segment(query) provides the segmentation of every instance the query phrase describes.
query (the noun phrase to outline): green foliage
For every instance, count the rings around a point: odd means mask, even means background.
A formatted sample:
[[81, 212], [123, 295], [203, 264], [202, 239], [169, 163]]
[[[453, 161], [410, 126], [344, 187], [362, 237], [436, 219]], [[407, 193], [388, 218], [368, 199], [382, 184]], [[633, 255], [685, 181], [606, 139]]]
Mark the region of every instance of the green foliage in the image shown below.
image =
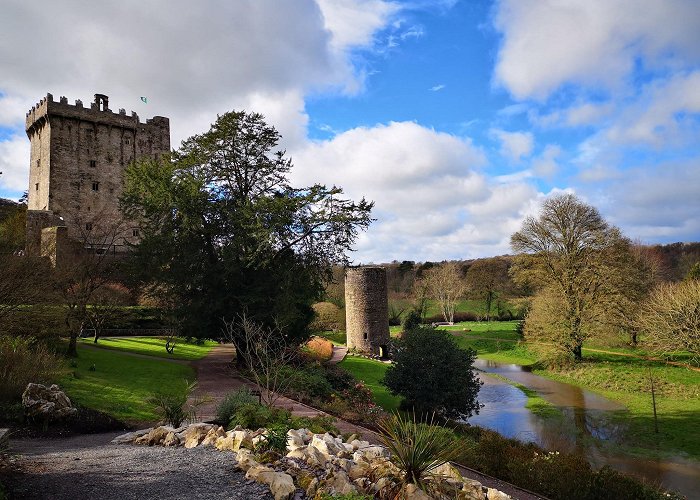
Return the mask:
[[691, 267], [685, 277], [686, 280], [700, 280], [700, 261], [698, 261]]
[[62, 359], [56, 355], [42, 343], [31, 337], [0, 336], [0, 401], [11, 401], [19, 398], [29, 382], [48, 382], [63, 370]]
[[404, 399], [402, 404], [404, 408], [413, 410], [422, 416], [434, 413], [443, 418], [456, 418], [469, 416], [474, 412], [478, 412], [479, 404], [476, 398], [480, 387], [480, 382], [472, 370], [472, 364], [476, 356], [476, 351], [459, 349], [453, 336], [448, 332], [425, 327], [421, 327], [405, 332], [402, 338], [398, 340], [393, 363], [387, 370], [384, 382], [393, 394], [401, 395]]
[[291, 421], [290, 428], [298, 429], [305, 428], [309, 430], [310, 432], [318, 434], [330, 433], [334, 435], [340, 435], [339, 429], [334, 424], [336, 419], [330, 416], [319, 415], [312, 417], [292, 417]]
[[221, 423], [229, 423], [233, 418], [236, 412], [244, 405], [258, 402], [257, 397], [253, 396], [250, 390], [246, 387], [235, 390], [228, 394], [221, 400], [216, 409], [217, 421]]
[[415, 417], [411, 418], [403, 417], [399, 414], [395, 414], [379, 422], [381, 439], [391, 453], [391, 461], [399, 468], [403, 475], [401, 479], [406, 483], [412, 483], [417, 485], [422, 489], [426, 489], [425, 479], [438, 467], [456, 457], [459, 451], [460, 443], [455, 440], [453, 433], [444, 428], [434, 425], [432, 420], [427, 424], [418, 422]]
[[581, 455], [546, 451], [531, 443], [524, 443], [514, 439], [508, 439], [492, 431], [475, 427], [460, 427], [456, 439], [459, 451], [454, 461], [556, 500], [579, 500], [618, 499], [623, 498], [649, 500], [674, 499], [679, 498], [673, 494], [666, 494], [651, 486], [607, 467], [597, 471], [592, 468], [585, 457]]
[[258, 444], [255, 449], [256, 453], [272, 452], [278, 455], [282, 455], [286, 454], [287, 440], [287, 433], [290, 428], [287, 424], [276, 424], [269, 427], [267, 430], [264, 441]]
[[310, 402], [314, 400], [323, 400], [329, 398], [334, 389], [325, 375], [324, 369], [320, 366], [308, 365], [301, 367], [284, 366], [280, 368], [281, 372], [281, 378], [285, 380], [287, 384], [285, 392], [292, 398], [305, 402]]
[[230, 428], [240, 425], [245, 428], [251, 429], [268, 428], [275, 424], [285, 424], [290, 421], [291, 415], [289, 411], [282, 409], [270, 407], [262, 405], [257, 402], [252, 402], [244, 404], [238, 408], [229, 424]]
[[196, 418], [196, 410], [204, 401], [200, 399], [196, 399], [189, 403], [188, 400], [196, 387], [196, 382], [190, 382], [183, 380], [180, 386], [168, 391], [159, 391], [153, 394], [147, 401], [155, 406], [155, 411], [164, 423], [173, 427], [178, 427], [185, 421], [193, 422]]
[[[277, 147], [281, 135], [257, 113], [231, 112], [219, 116], [208, 132], [188, 138], [168, 161], [145, 161], [131, 166], [126, 173], [126, 186], [121, 202], [127, 215], [140, 222], [142, 238], [136, 250], [136, 268], [144, 272], [142, 279], [159, 285], [171, 298], [186, 331], [197, 337], [207, 338], [221, 331], [223, 318], [236, 319], [244, 313], [267, 328], [283, 323], [288, 343], [301, 342], [308, 336], [307, 327], [313, 318], [312, 304], [322, 295], [324, 282], [332, 263], [343, 262], [358, 233], [369, 225], [372, 203], [362, 200], [358, 203], [341, 198], [342, 190], [318, 185], [297, 189], [290, 186], [287, 179], [292, 164]], [[235, 332], [234, 342], [239, 345], [243, 332]]]
[[413, 329], [421, 325], [422, 321], [421, 312], [413, 308], [405, 317], [402, 326], [403, 331], [408, 331]]

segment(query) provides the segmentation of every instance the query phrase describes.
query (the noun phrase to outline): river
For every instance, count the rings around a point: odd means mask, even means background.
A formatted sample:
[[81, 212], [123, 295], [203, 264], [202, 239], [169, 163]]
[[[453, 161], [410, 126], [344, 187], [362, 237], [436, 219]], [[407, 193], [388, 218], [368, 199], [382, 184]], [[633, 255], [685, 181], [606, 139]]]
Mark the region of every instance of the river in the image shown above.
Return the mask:
[[[689, 498], [700, 498], [700, 462], [686, 460], [680, 456], [656, 460], [631, 456], [615, 450], [614, 442], [625, 440], [626, 427], [611, 417], [611, 412], [624, 409], [622, 405], [570, 384], [550, 380], [532, 373], [520, 365], [498, 363], [477, 358], [474, 366], [481, 371], [480, 377], [484, 384], [479, 393], [479, 402], [484, 405], [479, 414], [468, 419], [469, 423], [494, 430], [505, 436], [536, 443], [546, 449], [581, 453], [596, 467], [609, 465], [617, 469], [661, 484], [667, 488], [677, 490]], [[489, 374], [497, 374], [536, 391], [541, 397], [561, 410], [563, 418], [544, 418], [534, 414], [524, 407], [528, 399], [521, 390]]]

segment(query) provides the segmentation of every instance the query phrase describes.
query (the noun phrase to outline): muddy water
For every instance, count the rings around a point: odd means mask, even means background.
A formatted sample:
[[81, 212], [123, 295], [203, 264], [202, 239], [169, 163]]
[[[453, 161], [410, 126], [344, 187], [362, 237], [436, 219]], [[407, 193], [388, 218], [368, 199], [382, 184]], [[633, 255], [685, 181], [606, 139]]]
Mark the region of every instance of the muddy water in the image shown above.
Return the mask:
[[[531, 373], [519, 365], [503, 364], [477, 359], [474, 366], [483, 372], [480, 377], [484, 383], [479, 394], [479, 401], [484, 405], [479, 414], [469, 418], [469, 423], [492, 429], [508, 437], [534, 442], [547, 449], [582, 453], [595, 466], [609, 465], [619, 470], [657, 482], [668, 488], [678, 490], [689, 498], [700, 498], [700, 463], [677, 457], [661, 460], [641, 459], [616, 452], [610, 443], [625, 440], [626, 429], [611, 418], [611, 412], [624, 409], [622, 405], [572, 385], [550, 380]], [[516, 387], [488, 375], [488, 373], [498, 374], [536, 391], [547, 401], [558, 407], [562, 412], [563, 418], [543, 418], [533, 414], [525, 408], [527, 397]], [[603, 447], [595, 445], [602, 442], [609, 445]]]

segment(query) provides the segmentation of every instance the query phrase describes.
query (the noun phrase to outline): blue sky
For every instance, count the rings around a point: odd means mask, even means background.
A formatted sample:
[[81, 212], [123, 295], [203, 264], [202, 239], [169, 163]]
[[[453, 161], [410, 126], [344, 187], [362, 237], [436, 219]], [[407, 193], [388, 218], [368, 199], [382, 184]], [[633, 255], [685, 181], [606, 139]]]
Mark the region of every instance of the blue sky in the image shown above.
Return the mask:
[[[49, 4], [4, 0], [0, 29], [0, 172], [0, 196], [19, 198], [27, 183], [28, 145], [23, 129], [24, 112], [48, 92], [88, 102], [96, 91], [109, 94], [111, 107], [137, 111], [143, 119], [156, 115], [170, 116], [173, 147], [189, 135], [205, 130], [218, 113], [233, 109], [259, 110], [284, 136], [283, 145], [296, 164], [291, 179], [298, 185], [320, 182], [342, 186], [350, 197], [374, 199], [376, 223], [357, 241], [356, 262], [469, 258], [509, 253], [508, 239], [527, 215], [535, 215], [545, 196], [568, 190], [599, 208], [605, 217], [630, 237], [647, 243], [700, 240], [700, 2], [689, 0], [506, 0], [495, 1], [261, 0], [247, 2], [164, 0], [91, 3], [69, 0]], [[28, 44], [26, 26], [35, 26]]]

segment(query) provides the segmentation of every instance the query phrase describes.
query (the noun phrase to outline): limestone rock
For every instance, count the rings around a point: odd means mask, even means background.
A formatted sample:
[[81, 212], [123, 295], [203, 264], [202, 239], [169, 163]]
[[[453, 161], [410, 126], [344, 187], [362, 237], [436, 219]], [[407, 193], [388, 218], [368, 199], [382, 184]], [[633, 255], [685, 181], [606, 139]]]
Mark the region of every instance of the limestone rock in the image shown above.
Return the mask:
[[340, 446], [336, 439], [328, 433], [322, 435], [318, 434], [314, 435], [309, 446], [315, 448], [323, 454], [328, 457], [338, 454], [341, 450]]
[[246, 472], [245, 478], [252, 479], [258, 482], [264, 482], [260, 478], [262, 473], [267, 472], [274, 472], [274, 470], [262, 464], [257, 463], [251, 466]]
[[406, 500], [431, 500], [431, 497], [418, 487], [414, 484], [407, 484], [404, 488], [404, 494], [402, 498]]
[[162, 443], [168, 434], [174, 431], [173, 427], [167, 426], [159, 426], [150, 431], [149, 433], [136, 440], [135, 439], [135, 444], [144, 444], [150, 446], [154, 446], [162, 444]]
[[164, 439], [162, 443], [164, 447], [165, 446], [168, 447], [172, 447], [180, 445], [180, 440], [178, 436], [179, 435], [174, 432], [169, 432]]
[[446, 462], [433, 470], [433, 474], [441, 476], [445, 478], [451, 478], [457, 481], [462, 482], [463, 478], [460, 472], [453, 465], [448, 462]]
[[22, 395], [22, 403], [26, 415], [30, 417], [41, 418], [47, 421], [58, 420], [73, 416], [77, 413], [77, 409], [73, 407], [71, 401], [59, 387], [55, 384], [47, 387], [41, 384], [29, 383]]
[[353, 458], [356, 462], [361, 460], [365, 460], [370, 461], [376, 458], [388, 458], [390, 454], [388, 450], [381, 446], [370, 446], [358, 449], [353, 455]]
[[358, 492], [356, 487], [350, 480], [348, 476], [344, 471], [340, 470], [341, 471], [336, 471], [330, 474], [328, 478], [323, 481], [319, 488], [333, 496], [346, 495]]
[[141, 437], [150, 433], [154, 428], [148, 428], [123, 434], [114, 438], [111, 442], [111, 444], [131, 444], [137, 439]]
[[288, 474], [271, 470], [261, 472], [258, 476], [258, 482], [268, 485], [275, 499], [276, 500], [288, 500], [292, 498], [296, 489], [292, 477]]
[[192, 448], [198, 446], [205, 438], [211, 429], [215, 428], [213, 424], [197, 423], [189, 426], [184, 432], [184, 443], [185, 448]]
[[305, 490], [308, 498], [314, 498], [318, 489], [319, 484], [319, 480], [315, 477], [311, 479]]
[[242, 448], [249, 449], [253, 449], [252, 434], [247, 430], [243, 429], [233, 431], [233, 450], [236, 451]]
[[285, 455], [289, 458], [294, 458], [302, 460], [312, 466], [317, 466], [324, 467], [328, 459], [328, 457], [312, 446], [306, 446], [306, 447], [293, 450]]
[[247, 449], [240, 449], [237, 453], [236, 458], [238, 467], [242, 470], [247, 472], [250, 468], [256, 465], [259, 465], [257, 461], [253, 457], [251, 451]]
[[496, 489], [492, 488], [487, 488], [487, 492], [486, 497], [489, 500], [510, 500], [511, 498], [510, 496]]
[[369, 442], [367, 441], [363, 441], [355, 439], [349, 443], [352, 447], [355, 452], [359, 449], [366, 448], [371, 446]]
[[298, 431], [291, 428], [287, 433], [287, 450], [292, 451], [303, 447], [307, 444], [304, 441], [302, 434]]
[[223, 427], [219, 426], [218, 428], [213, 428], [209, 430], [204, 438], [201, 443], [201, 446], [214, 446], [218, 438], [227, 436]]
[[464, 483], [461, 491], [458, 495], [458, 498], [462, 500], [484, 500], [485, 496], [482, 484], [476, 480], [472, 480], [465, 478], [463, 479]]

